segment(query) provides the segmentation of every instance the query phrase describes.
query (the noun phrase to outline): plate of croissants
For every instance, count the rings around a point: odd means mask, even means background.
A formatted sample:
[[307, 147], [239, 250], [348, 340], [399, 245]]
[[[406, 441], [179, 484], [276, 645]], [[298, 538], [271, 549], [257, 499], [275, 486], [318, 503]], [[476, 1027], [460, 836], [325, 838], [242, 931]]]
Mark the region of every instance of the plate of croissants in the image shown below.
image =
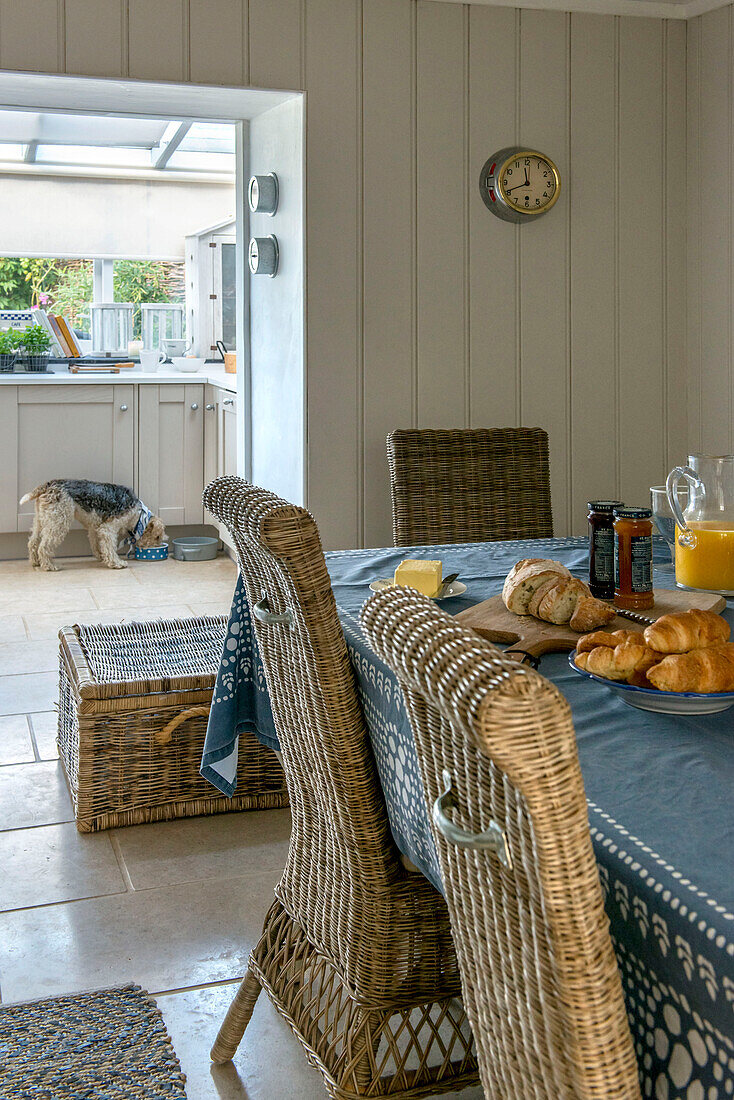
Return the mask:
[[726, 620], [711, 611], [693, 609], [662, 616], [643, 631], [618, 630], [613, 632], [597, 631], [585, 635], [569, 658], [570, 666], [581, 675], [602, 683], [621, 697], [624, 702], [637, 708], [671, 714], [698, 714], [719, 712], [734, 706], [734, 644], [729, 642], [730, 628]]

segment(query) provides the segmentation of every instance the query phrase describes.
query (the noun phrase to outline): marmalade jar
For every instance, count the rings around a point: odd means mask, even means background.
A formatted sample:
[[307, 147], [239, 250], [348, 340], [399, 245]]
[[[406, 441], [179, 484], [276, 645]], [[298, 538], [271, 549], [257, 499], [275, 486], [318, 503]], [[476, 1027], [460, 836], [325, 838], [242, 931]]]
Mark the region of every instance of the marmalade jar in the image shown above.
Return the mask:
[[602, 599], [613, 599], [615, 590], [614, 563], [614, 544], [613, 511], [624, 506], [623, 501], [589, 501], [587, 505], [588, 509], [589, 551], [589, 587], [593, 596]]
[[635, 611], [651, 608], [655, 603], [652, 580], [652, 513], [650, 508], [622, 508], [614, 509], [614, 550], [615, 584], [614, 602], [619, 608]]

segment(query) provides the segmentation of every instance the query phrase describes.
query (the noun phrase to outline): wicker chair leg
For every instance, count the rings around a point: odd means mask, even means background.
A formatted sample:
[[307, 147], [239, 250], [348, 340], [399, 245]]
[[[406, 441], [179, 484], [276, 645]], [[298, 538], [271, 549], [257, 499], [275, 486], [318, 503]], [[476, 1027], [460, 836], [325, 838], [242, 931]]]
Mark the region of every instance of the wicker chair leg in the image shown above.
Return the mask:
[[252, 971], [248, 969], [222, 1023], [210, 1055], [212, 1062], [219, 1064], [230, 1061], [236, 1051], [252, 1013], [261, 989], [260, 983]]

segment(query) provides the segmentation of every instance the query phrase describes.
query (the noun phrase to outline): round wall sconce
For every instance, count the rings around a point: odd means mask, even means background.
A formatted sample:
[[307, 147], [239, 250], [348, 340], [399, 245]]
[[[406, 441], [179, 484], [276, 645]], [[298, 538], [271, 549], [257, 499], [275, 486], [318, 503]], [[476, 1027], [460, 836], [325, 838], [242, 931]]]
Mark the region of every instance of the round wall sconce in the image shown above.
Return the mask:
[[254, 175], [250, 178], [248, 188], [248, 199], [250, 212], [264, 213], [273, 216], [276, 212], [278, 206], [279, 194], [278, 178], [274, 173], [262, 175]]
[[273, 234], [267, 237], [254, 237], [250, 239], [248, 254], [249, 269], [253, 275], [267, 275], [272, 278], [277, 274], [279, 259], [279, 251], [277, 239]]

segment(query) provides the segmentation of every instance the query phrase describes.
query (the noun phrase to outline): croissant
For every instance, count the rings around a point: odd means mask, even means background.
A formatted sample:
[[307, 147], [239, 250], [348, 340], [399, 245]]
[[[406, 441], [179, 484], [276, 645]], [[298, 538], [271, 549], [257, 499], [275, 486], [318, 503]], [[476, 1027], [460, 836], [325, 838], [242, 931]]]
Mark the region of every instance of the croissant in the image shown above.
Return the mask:
[[599, 646], [605, 646], [613, 648], [628, 641], [641, 640], [642, 632], [630, 630], [618, 630], [613, 632], [597, 631], [587, 634], [579, 640], [576, 649], [577, 653], [590, 651]]
[[647, 671], [647, 677], [657, 689], [664, 691], [709, 693], [734, 691], [734, 644], [727, 643], [680, 654], [670, 654]]
[[628, 681], [633, 674], [645, 672], [662, 659], [662, 655], [641, 644], [628, 642], [612, 649], [606, 646], [598, 647], [589, 652], [585, 666], [586, 671], [610, 680], [621, 681]]
[[649, 625], [644, 632], [645, 641], [648, 646], [665, 654], [685, 653], [690, 650], [719, 645], [728, 641], [730, 633], [729, 624], [719, 615], [713, 612], [696, 609], [663, 615], [653, 624]]

